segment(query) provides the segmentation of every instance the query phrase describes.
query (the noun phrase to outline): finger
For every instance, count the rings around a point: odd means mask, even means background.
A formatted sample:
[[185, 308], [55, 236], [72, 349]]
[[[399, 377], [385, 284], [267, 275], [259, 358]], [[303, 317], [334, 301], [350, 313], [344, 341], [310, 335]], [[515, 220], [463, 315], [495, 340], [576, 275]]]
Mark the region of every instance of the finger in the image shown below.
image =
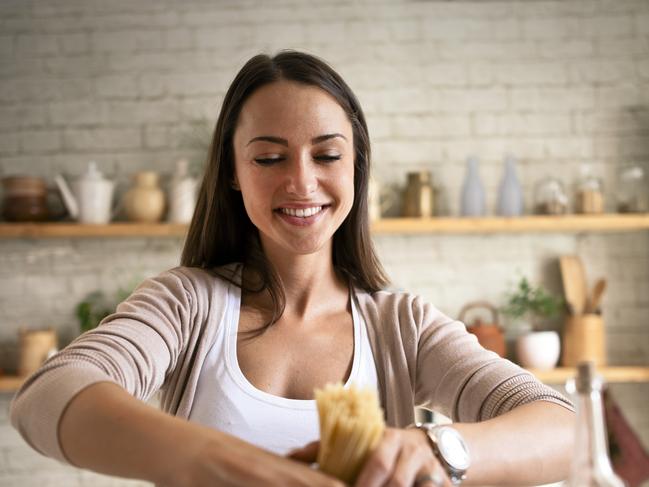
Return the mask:
[[383, 485], [391, 475], [394, 464], [399, 454], [401, 443], [399, 436], [387, 429], [381, 441], [376, 449], [372, 453], [364, 465], [358, 478], [355, 484], [356, 487], [379, 487]]
[[308, 444], [301, 448], [296, 449], [289, 452], [286, 456], [291, 459], [306, 463], [313, 463], [316, 461], [320, 443], [319, 441], [315, 441]]
[[420, 470], [418, 474], [417, 474], [413, 483], [407, 485], [412, 485], [415, 487], [453, 487], [451, 481], [439, 466], [437, 466], [431, 471], [425, 472], [424, 470]]
[[387, 487], [408, 485], [409, 486], [413, 485], [416, 477], [421, 474], [422, 466], [426, 459], [420, 452], [418, 449], [408, 448], [401, 448], [392, 476], [387, 484]]

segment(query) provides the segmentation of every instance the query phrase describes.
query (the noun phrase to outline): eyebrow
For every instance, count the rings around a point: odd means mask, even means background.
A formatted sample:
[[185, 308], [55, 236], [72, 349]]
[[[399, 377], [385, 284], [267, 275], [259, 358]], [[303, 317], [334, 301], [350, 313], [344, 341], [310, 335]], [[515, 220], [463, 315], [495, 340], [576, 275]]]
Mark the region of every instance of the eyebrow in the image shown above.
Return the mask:
[[[246, 145], [247, 146], [254, 142], [259, 141], [265, 141], [282, 145], [288, 147], [288, 140], [286, 139], [274, 136], [258, 136], [250, 140]], [[312, 145], [318, 144], [330, 139], [337, 137], [340, 137], [346, 141], [348, 139], [343, 135], [339, 133], [332, 133], [318, 136], [312, 139], [311, 140]]]

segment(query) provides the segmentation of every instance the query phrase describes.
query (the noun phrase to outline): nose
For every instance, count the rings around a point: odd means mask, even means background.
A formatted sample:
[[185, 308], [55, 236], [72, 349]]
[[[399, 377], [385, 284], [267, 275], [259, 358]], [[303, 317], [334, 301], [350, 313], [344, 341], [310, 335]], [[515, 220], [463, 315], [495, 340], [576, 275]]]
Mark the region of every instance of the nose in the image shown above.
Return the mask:
[[288, 165], [286, 179], [286, 189], [287, 193], [302, 197], [307, 196], [316, 191], [318, 186], [317, 171], [309, 156], [301, 156], [292, 163]]

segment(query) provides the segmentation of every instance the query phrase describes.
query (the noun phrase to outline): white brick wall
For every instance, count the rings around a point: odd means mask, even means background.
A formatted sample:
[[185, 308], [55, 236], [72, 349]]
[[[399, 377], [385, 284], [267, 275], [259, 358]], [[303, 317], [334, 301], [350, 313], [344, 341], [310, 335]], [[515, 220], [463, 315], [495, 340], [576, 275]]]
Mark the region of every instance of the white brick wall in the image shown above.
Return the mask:
[[[443, 187], [446, 213], [456, 213], [467, 154], [478, 154], [492, 209], [505, 151], [517, 154], [529, 209], [535, 182], [549, 174], [557, 175], [570, 188], [582, 162], [592, 162], [604, 178], [609, 209], [613, 208], [616, 168], [633, 160], [649, 166], [649, 5], [645, 0], [441, 1], [372, 0], [364, 2], [261, 0], [214, 2], [167, 0], [160, 2], [59, 0], [0, 2], [0, 165], [5, 173], [22, 172], [51, 178], [58, 171], [78, 173], [91, 158], [119, 177], [122, 188], [130, 172], [149, 167], [168, 174], [178, 156], [196, 156], [184, 138], [199, 119], [214, 120], [227, 86], [241, 65], [254, 53], [288, 47], [304, 49], [330, 61], [350, 83], [365, 108], [372, 139], [376, 177], [396, 187], [403, 184], [406, 171], [428, 167]], [[601, 275], [609, 278], [604, 315], [609, 332], [609, 358], [612, 363], [649, 364], [649, 235], [644, 232], [624, 234], [377, 237], [376, 245], [396, 286], [419, 292], [451, 316], [467, 301], [483, 298], [498, 302], [518, 271], [561, 291], [555, 259], [558, 253], [579, 252], [585, 260], [591, 282]], [[15, 343], [19, 326], [56, 326], [64, 344], [78, 333], [72, 308], [90, 289], [112, 290], [177, 264], [181, 243], [178, 239], [0, 241], [0, 367], [11, 368], [16, 362]], [[10, 395], [0, 395], [0, 484], [9, 486], [52, 485], [140, 485], [59, 466], [30, 451], [6, 422]], [[617, 385], [612, 389], [630, 420], [649, 445], [649, 421], [644, 408], [649, 399], [649, 385]]]

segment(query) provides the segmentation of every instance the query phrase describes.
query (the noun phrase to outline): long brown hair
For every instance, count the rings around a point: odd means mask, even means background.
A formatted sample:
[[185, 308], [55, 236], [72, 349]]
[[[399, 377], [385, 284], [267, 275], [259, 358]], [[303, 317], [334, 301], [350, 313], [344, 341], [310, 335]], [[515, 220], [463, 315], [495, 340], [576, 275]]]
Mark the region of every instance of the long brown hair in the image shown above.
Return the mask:
[[282, 316], [285, 305], [284, 289], [278, 274], [262, 252], [258, 232], [246, 213], [241, 193], [233, 189], [231, 184], [234, 178], [234, 156], [233, 139], [239, 115], [245, 101], [260, 87], [283, 79], [319, 87], [334, 97], [346, 113], [353, 129], [354, 159], [354, 199], [351, 211], [333, 236], [333, 263], [337, 271], [355, 285], [369, 292], [380, 290], [386, 286], [388, 279], [375, 253], [369, 233], [368, 210], [368, 182], [370, 170], [370, 142], [365, 118], [358, 100], [343, 79], [326, 63], [317, 57], [301, 52], [285, 50], [272, 57], [262, 54], [252, 57], [237, 74], [227, 92], [216, 124], [195, 211], [190, 224], [181, 259], [181, 265], [213, 270], [220, 265], [239, 262], [257, 274], [260, 285], [253, 289], [243, 289], [252, 292], [268, 291], [273, 304], [272, 317], [266, 325], [270, 325]]

